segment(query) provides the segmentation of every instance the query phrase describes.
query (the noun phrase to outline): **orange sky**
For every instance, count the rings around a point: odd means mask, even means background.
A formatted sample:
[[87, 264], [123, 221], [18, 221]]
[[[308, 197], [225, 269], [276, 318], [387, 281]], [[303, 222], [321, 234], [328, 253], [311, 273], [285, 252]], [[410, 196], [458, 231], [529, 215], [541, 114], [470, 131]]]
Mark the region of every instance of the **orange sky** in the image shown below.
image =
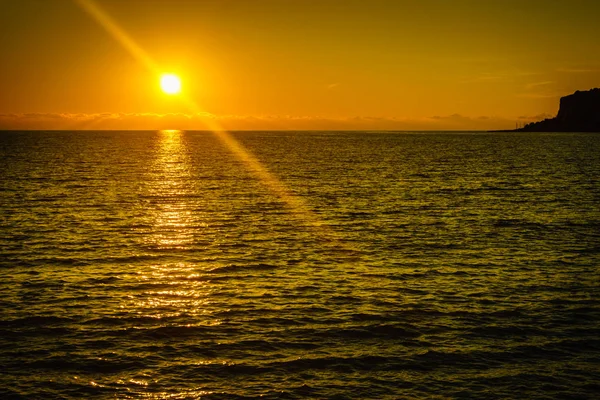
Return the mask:
[[[401, 130], [490, 129], [513, 128], [516, 122], [538, 120], [556, 113], [560, 96], [600, 86], [600, 0], [553, 1], [549, 0], [389, 0], [210, 0], [182, 1], [134, 0], [94, 1], [156, 66], [154, 71], [134, 52], [116, 39], [74, 0], [0, 0], [0, 88], [0, 129], [206, 129], [207, 119], [227, 129], [397, 129]], [[175, 72], [181, 77], [184, 91], [181, 96], [167, 96], [159, 90], [158, 72]]]

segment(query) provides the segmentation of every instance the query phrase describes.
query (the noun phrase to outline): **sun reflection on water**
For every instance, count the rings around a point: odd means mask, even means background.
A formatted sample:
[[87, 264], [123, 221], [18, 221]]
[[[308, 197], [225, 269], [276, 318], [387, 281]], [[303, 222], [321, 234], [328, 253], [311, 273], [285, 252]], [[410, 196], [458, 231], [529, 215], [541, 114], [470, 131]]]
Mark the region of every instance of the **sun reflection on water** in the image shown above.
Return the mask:
[[182, 132], [175, 130], [159, 131], [159, 142], [155, 162], [151, 167], [150, 177], [151, 181], [150, 192], [155, 205], [154, 228], [148, 244], [162, 250], [175, 249], [183, 250], [188, 249], [194, 240], [191, 226], [193, 218], [191, 207], [188, 200], [193, 194], [192, 179], [190, 171], [190, 163]]
[[212, 289], [206, 280], [199, 273], [196, 265], [187, 261], [186, 256], [193, 247], [199, 228], [206, 224], [198, 220], [198, 213], [194, 211], [197, 190], [191, 171], [191, 163], [183, 132], [175, 130], [165, 130], [157, 132], [154, 162], [148, 168], [146, 186], [151, 227], [146, 233], [144, 243], [148, 250], [161, 261], [138, 273], [136, 277], [139, 286], [144, 287], [144, 291], [131, 297], [128, 309], [144, 318], [150, 318], [160, 326], [214, 325], [220, 322], [202, 317], [210, 314], [207, 310], [208, 298]]

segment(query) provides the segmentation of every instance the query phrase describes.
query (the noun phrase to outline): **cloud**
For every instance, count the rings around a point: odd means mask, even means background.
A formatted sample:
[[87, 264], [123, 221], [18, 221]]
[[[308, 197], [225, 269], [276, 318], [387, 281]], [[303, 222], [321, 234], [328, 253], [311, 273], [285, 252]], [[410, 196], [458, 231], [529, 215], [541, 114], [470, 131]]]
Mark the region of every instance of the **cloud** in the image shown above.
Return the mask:
[[535, 72], [522, 70], [497, 70], [499, 71], [487, 72], [481, 72], [464, 78], [459, 82], [463, 84], [476, 83], [482, 84], [489, 83], [491, 84], [496, 83], [507, 83], [520, 82], [523, 78], [535, 76], [540, 74], [539, 72]]
[[535, 93], [536, 92], [516, 94], [516, 96], [520, 98], [541, 99], [554, 98], [558, 98], [562, 96], [558, 91], [549, 91], [545, 92], [541, 92]]
[[553, 115], [546, 113], [536, 114], [538, 115], [529, 116], [525, 115], [521, 116], [518, 117], [519, 120], [524, 121], [531, 122], [535, 122], [554, 117]]
[[166, 129], [173, 124], [190, 126], [189, 122], [201, 123], [212, 116], [208, 114], [196, 114], [192, 115], [180, 113], [165, 114], [149, 113], [95, 113], [91, 114], [75, 113], [27, 113], [23, 114], [0, 114], [0, 129], [65, 130], [76, 129], [87, 130], [136, 129], [145, 130]]
[[527, 84], [525, 87], [528, 90], [534, 89], [540, 87], [546, 86], [554, 83], [554, 81], [545, 81], [541, 82], [536, 82]]
[[274, 115], [251, 116], [235, 115], [217, 115], [206, 113], [191, 114], [177, 113], [166, 114], [150, 113], [100, 113], [90, 114], [58, 113], [30, 113], [26, 114], [0, 114], [0, 129], [7, 130], [158, 130], [162, 129], [205, 130], [216, 123], [225, 130], [482, 130], [511, 128], [515, 121], [499, 117], [487, 116], [469, 117], [456, 114], [445, 116], [435, 116], [423, 118], [400, 118], [380, 116], [356, 116], [339, 118], [312, 116]]
[[464, 84], [469, 83], [484, 83], [491, 82], [489, 83], [498, 82], [503, 82], [509, 80], [509, 77], [505, 74], [482, 73], [477, 76], [464, 79], [460, 82]]
[[576, 73], [574, 74], [583, 73], [591, 73], [600, 72], [600, 68], [594, 67], [562, 67], [564, 68], [559, 68], [558, 67], [557, 72], [570, 73]]

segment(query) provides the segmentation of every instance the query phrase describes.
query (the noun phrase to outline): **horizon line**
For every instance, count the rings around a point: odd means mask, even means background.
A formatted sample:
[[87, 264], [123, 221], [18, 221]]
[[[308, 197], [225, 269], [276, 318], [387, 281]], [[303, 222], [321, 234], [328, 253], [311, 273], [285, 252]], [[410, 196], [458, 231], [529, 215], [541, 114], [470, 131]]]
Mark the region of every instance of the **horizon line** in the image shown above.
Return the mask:
[[[388, 129], [239, 129], [227, 130], [225, 129], [220, 132], [509, 132], [514, 130], [499, 130], [481, 129], [477, 130], [453, 129], [411, 129], [406, 130]], [[120, 131], [135, 132], [152, 132], [171, 131], [194, 132], [214, 132], [214, 130], [206, 129], [179, 129], [175, 128], [163, 129], [6, 129], [0, 128], [0, 132], [45, 132], [49, 131], [56, 132], [116, 132]]]

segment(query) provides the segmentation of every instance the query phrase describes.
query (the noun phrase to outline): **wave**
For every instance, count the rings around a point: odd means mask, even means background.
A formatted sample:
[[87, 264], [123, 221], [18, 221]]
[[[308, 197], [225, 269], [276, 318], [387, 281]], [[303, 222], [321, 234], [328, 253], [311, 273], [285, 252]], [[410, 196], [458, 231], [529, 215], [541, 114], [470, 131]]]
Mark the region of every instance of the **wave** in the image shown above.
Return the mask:
[[206, 271], [207, 273], [214, 274], [223, 274], [238, 273], [245, 272], [245, 273], [257, 271], [270, 271], [279, 268], [277, 265], [262, 263], [258, 263], [254, 264], [242, 265], [236, 264], [232, 264], [223, 266], [215, 267]]

